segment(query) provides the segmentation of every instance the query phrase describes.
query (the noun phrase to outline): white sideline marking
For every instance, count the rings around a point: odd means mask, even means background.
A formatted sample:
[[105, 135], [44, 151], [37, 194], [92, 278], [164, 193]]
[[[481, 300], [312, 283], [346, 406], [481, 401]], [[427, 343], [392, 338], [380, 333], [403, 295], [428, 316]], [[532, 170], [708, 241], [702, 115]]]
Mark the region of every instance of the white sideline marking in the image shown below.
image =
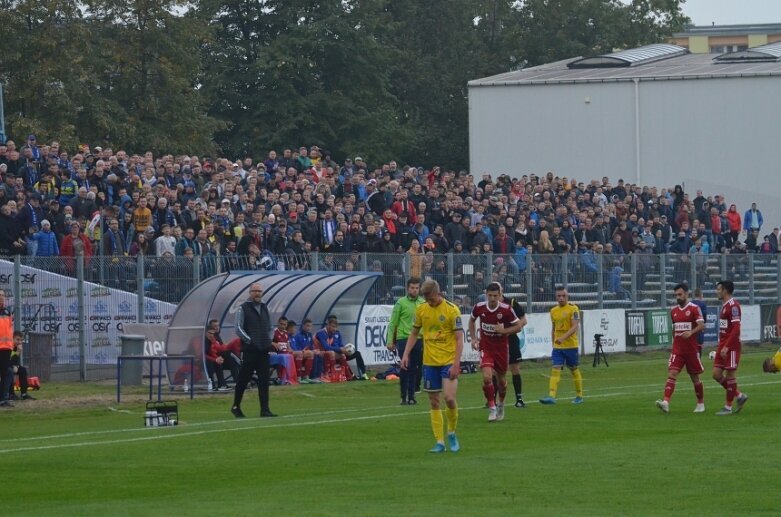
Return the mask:
[[[0, 450], [0, 454], [69, 448], [139, 442], [180, 437], [196, 436], [221, 432], [226, 432], [263, 429], [284, 428], [345, 422], [406, 416], [414, 414], [419, 416], [428, 412], [385, 414], [383, 415], [363, 416], [340, 419], [323, 420], [314, 422], [296, 422], [267, 425], [247, 425], [240, 427], [226, 428], [177, 433], [168, 435], [162, 434], [151, 436], [93, 442], [82, 442], [67, 444], [59, 444]], [[476, 408], [463, 408], [467, 409], [478, 409]], [[169, 428], [176, 429], [176, 427]]]
[[[282, 423], [267, 425], [252, 425], [262, 420], [251, 420], [249, 425], [238, 427], [223, 428], [167, 434], [158, 434], [151, 436], [100, 441], [96, 441], [21, 447], [9, 449], [0, 449], [0, 454], [93, 446], [108, 445], [159, 440], [180, 437], [197, 436], [222, 432], [227, 432], [262, 429], [288, 428], [295, 427], [388, 418], [427, 414], [428, 410], [423, 411], [395, 413], [313, 421]], [[129, 429], [76, 433], [33, 438], [28, 439], [43, 439], [77, 437], [86, 435], [148, 431], [156, 428], [134, 428]], [[586, 399], [615, 397], [655, 393], [662, 389], [657, 386], [656, 390], [643, 392], [614, 392], [587, 396]], [[740, 386], [755, 386], [781, 384], [780, 380], [755, 383], [745, 383]], [[236, 419], [193, 424], [187, 426], [202, 426], [230, 422], [237, 423]], [[484, 409], [483, 405], [459, 408], [460, 411]], [[329, 413], [356, 411], [365, 411], [366, 407], [346, 410], [340, 410]], [[385, 409], [398, 406], [384, 406], [375, 409]], [[572, 397], [563, 397], [559, 400], [571, 400]], [[167, 429], [181, 429], [181, 427], [172, 427]], [[312, 416], [312, 414], [290, 416]], [[13, 441], [18, 443], [20, 438]], [[710, 386], [712, 390], [717, 386]]]
[[[22, 437], [11, 439], [0, 440], [0, 444], [7, 443], [17, 443], [27, 441], [33, 441], [46, 440], [60, 438], [72, 438], [86, 436], [90, 436], [131, 432], [147, 432], [149, 429], [142, 427], [135, 427], [131, 428], [102, 430], [98, 431], [89, 431], [42, 436]], [[365, 411], [367, 408], [349, 408], [345, 409], [316, 412], [308, 412], [281, 416], [280, 418], [285, 419], [301, 417], [322, 416], [345, 413]], [[205, 422], [189, 423], [185, 427], [200, 427], [237, 421], [233, 416], [228, 419], [217, 420]], [[397, 405], [391, 406], [379, 406], [373, 409], [398, 409]]]

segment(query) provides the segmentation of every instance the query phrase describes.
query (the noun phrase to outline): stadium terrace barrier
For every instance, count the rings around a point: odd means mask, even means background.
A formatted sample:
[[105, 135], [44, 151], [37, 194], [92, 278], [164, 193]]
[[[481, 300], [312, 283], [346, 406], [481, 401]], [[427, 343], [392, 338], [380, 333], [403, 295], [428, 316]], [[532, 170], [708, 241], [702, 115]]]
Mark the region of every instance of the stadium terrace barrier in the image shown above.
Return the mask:
[[[781, 330], [778, 320], [773, 326], [773, 312], [781, 303], [781, 262], [778, 255], [752, 254], [631, 255], [567, 254], [425, 254], [414, 258], [410, 254], [316, 253], [248, 256], [158, 257], [95, 256], [81, 262], [69, 257], [13, 257], [0, 260], [0, 289], [4, 289], [15, 312], [17, 329], [54, 334], [53, 365], [72, 365], [84, 374], [85, 365], [114, 365], [119, 345], [117, 337], [127, 322], [167, 323], [178, 303], [198, 282], [221, 272], [244, 270], [368, 271], [384, 273], [367, 298], [368, 305], [391, 305], [405, 292], [405, 281], [414, 274], [437, 280], [448, 297], [467, 315], [490, 281], [500, 281], [506, 294], [521, 300], [530, 315], [547, 312], [555, 302], [555, 285], [567, 286], [571, 301], [585, 311], [601, 310], [612, 327], [615, 318], [613, 310], [626, 311], [624, 338], [627, 347], [666, 346], [653, 330], [663, 321], [653, 310], [674, 305], [672, 287], [679, 282], [702, 288], [708, 309], [706, 342], [715, 342], [716, 307], [715, 282], [724, 277], [736, 282], [735, 296], [744, 306], [767, 305], [756, 318], [756, 325], [767, 339], [778, 340]], [[548, 353], [546, 331], [532, 333], [530, 325], [526, 356], [531, 358], [536, 346]], [[371, 351], [382, 360], [382, 348], [372, 341]]]
[[[622, 309], [582, 310], [581, 327], [579, 332], [580, 352], [589, 356], [595, 352], [595, 334], [601, 334], [602, 349], [606, 354], [669, 348], [672, 344], [672, 327], [669, 310], [659, 309], [635, 311]], [[394, 352], [387, 351], [386, 344], [387, 327], [393, 307], [388, 305], [378, 306], [366, 306], [359, 321], [357, 347], [361, 352], [366, 363], [370, 365], [393, 363], [398, 359]], [[551, 335], [551, 321], [548, 313], [527, 313], [527, 324], [524, 330], [524, 343], [522, 351], [524, 359], [550, 358], [552, 348]], [[764, 341], [760, 323], [760, 314], [765, 307], [742, 305], [741, 340], [746, 343]], [[480, 357], [471, 348], [471, 343], [466, 335], [462, 357], [463, 362], [478, 362]], [[771, 305], [767, 311], [774, 310], [781, 318], [781, 305]], [[467, 328], [469, 315], [462, 315], [463, 328]], [[715, 345], [715, 340], [707, 344]], [[781, 325], [781, 319], [776, 323]]]

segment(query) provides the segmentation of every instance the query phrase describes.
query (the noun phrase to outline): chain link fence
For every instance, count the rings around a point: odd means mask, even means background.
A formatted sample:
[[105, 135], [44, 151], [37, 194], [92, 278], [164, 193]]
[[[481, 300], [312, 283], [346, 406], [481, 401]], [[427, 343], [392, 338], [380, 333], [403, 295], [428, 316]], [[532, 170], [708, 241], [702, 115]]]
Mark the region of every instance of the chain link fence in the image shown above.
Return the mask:
[[583, 309], [621, 308], [634, 309], [669, 307], [674, 303], [672, 289], [679, 282], [702, 290], [706, 302], [716, 305], [715, 283], [722, 278], [735, 281], [737, 299], [746, 304], [781, 303], [781, 258], [771, 254], [636, 254], [632, 255], [580, 254], [527, 254], [525, 249], [513, 255], [484, 254], [419, 254], [313, 253], [243, 256], [232, 255], [195, 257], [107, 256], [82, 259], [63, 257], [15, 257], [0, 260], [0, 289], [5, 289], [9, 306], [15, 310], [15, 327], [28, 333], [46, 333], [53, 336], [52, 364], [75, 365], [85, 373], [85, 365], [113, 365], [120, 352], [119, 336], [125, 323], [139, 321], [166, 324], [180, 301], [199, 282], [211, 276], [232, 271], [266, 271], [273, 270], [381, 272], [367, 300], [367, 304], [391, 304], [404, 294], [407, 279], [413, 276], [437, 280], [447, 296], [467, 314], [492, 280], [501, 283], [506, 294], [524, 303], [528, 312], [546, 312], [555, 302], [555, 288], [561, 284], [569, 290], [571, 300]]

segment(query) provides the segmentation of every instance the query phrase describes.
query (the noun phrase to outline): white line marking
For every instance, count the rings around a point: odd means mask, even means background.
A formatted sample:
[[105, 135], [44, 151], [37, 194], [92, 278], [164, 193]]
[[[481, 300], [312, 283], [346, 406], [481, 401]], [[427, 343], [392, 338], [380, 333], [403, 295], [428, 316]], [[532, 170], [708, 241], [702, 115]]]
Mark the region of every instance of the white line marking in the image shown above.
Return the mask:
[[[189, 424], [188, 426], [200, 426], [231, 422], [250, 422], [240, 427], [235, 427], [177, 433], [173, 434], [157, 434], [150, 436], [109, 440], [22, 447], [0, 450], [0, 454], [93, 446], [140, 442], [180, 437], [197, 436], [222, 432], [230, 432], [248, 430], [286, 428], [377, 419], [427, 414], [428, 410], [422, 411], [361, 416], [347, 418], [316, 421], [293, 422], [268, 425], [256, 425], [257, 422], [268, 422], [260, 420], [243, 421], [225, 420], [195, 424]], [[78, 433], [28, 439], [43, 439], [77, 437], [87, 435], [145, 431], [150, 431], [156, 428], [135, 428], [121, 430]], [[617, 392], [592, 395], [586, 398], [602, 398], [643, 395], [658, 392], [661, 388], [653, 391], [641, 392]], [[781, 384], [780, 380], [755, 383], [744, 383], [740, 386], [755, 386]], [[483, 406], [459, 408], [460, 412], [485, 408]], [[337, 412], [365, 411], [366, 407], [353, 409], [334, 411]], [[397, 406], [385, 406], [374, 409], [384, 409]], [[311, 412], [307, 415], [291, 415], [291, 417], [300, 416], [312, 416]], [[558, 400], [571, 400], [571, 396]], [[164, 429], [181, 429], [181, 427], [172, 427]], [[17, 443], [21, 440], [17, 439], [13, 441]], [[716, 390], [716, 385], [710, 387]]]
[[[60, 438], [72, 438], [86, 436], [95, 436], [99, 435], [132, 432], [148, 432], [149, 428], [139, 427], [116, 429], [94, 431], [90, 431], [41, 436], [25, 437], [21, 437], [13, 439], [0, 440], [0, 444], [7, 443], [17, 443], [25, 441], [31, 441], [46, 440]], [[316, 412], [310, 412], [287, 415], [280, 417], [284, 419], [304, 417], [323, 416], [345, 413], [358, 412], [366, 411], [366, 407], [362, 408], [353, 408]], [[189, 427], [196, 427], [208, 426], [232, 422], [236, 422], [236, 418], [230, 418], [205, 422], [189, 423], [185, 426]], [[391, 406], [378, 406], [372, 409], [398, 409], [397, 405]], [[227, 410], [221, 413], [227, 413]]]

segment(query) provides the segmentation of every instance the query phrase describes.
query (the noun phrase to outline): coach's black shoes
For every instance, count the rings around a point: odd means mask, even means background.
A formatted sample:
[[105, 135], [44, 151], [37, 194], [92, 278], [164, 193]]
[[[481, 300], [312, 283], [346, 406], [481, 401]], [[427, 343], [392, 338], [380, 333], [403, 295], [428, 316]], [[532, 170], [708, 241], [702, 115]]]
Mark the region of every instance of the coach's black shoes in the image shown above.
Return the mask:
[[260, 416], [264, 418], [266, 418], [277, 417], [278, 415], [269, 410], [264, 410], [263, 412], [262, 410]]
[[244, 414], [240, 408], [236, 406], [235, 406], [231, 408], [231, 412], [235, 418], [245, 418]]

